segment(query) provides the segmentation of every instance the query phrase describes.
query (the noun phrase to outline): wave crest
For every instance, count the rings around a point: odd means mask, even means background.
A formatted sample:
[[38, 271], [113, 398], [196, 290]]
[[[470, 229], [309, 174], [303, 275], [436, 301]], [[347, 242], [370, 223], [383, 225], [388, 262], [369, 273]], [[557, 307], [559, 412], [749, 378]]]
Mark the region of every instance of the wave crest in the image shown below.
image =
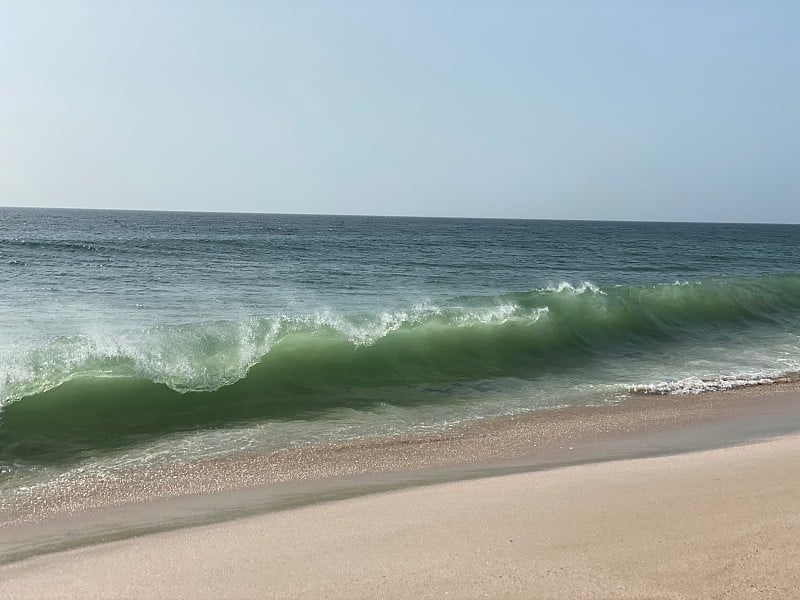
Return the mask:
[[46, 391], [78, 377], [133, 378], [163, 384], [177, 392], [214, 391], [247, 378], [254, 366], [272, 365], [273, 377], [287, 379], [273, 364], [279, 362], [286, 371], [316, 370], [317, 375], [338, 369], [345, 374], [336, 381], [391, 383], [436, 381], [504, 376], [529, 377], [555, 365], [574, 364], [589, 356], [618, 351], [647, 352], [648, 346], [676, 339], [694, 339], [723, 328], [744, 327], [753, 322], [779, 323], [796, 317], [800, 309], [800, 276], [788, 275], [746, 279], [718, 279], [690, 283], [600, 288], [588, 282], [576, 287], [562, 282], [560, 286], [491, 297], [463, 297], [450, 304], [421, 303], [405, 309], [350, 315], [324, 311], [309, 315], [276, 317], [168, 326], [155, 326], [139, 332], [89, 332], [77, 337], [57, 339], [41, 347], [25, 350], [13, 349], [0, 358], [0, 383], [4, 404]]

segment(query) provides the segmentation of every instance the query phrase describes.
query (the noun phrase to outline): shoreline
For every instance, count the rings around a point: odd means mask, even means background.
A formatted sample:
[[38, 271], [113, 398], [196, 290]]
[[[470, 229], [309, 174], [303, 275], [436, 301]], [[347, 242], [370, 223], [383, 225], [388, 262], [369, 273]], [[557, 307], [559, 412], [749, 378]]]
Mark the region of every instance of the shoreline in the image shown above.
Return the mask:
[[791, 598], [800, 586], [800, 549], [795, 542], [800, 531], [800, 434], [763, 442], [669, 456], [621, 460], [433, 485], [349, 499], [77, 549], [0, 566], [0, 580], [7, 598], [105, 598], [109, 597], [240, 598], [397, 598], [482, 597], [537, 598], [569, 597], [662, 598]]
[[0, 526], [5, 541], [0, 542], [0, 564], [41, 554], [144, 534], [229, 520], [345, 498], [440, 483], [543, 470], [579, 464], [682, 453], [753, 442], [800, 431], [800, 383], [790, 382], [688, 396], [636, 396], [618, 404], [539, 411], [525, 415], [473, 422], [439, 434], [363, 440], [348, 443], [205, 460], [168, 470], [125, 472], [122, 477], [83, 481], [78, 485], [56, 488], [50, 496], [42, 495], [33, 506], [11, 507]]

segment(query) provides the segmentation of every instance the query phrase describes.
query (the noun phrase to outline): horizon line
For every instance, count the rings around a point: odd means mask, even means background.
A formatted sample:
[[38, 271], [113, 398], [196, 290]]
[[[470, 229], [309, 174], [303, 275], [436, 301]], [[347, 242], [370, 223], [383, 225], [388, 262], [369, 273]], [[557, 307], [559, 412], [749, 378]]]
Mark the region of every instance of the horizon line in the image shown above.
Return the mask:
[[268, 212], [241, 210], [224, 211], [220, 210], [201, 210], [121, 208], [38, 206], [22, 206], [0, 205], [0, 209], [45, 210], [128, 212], [151, 213], [163, 213], [225, 215], [259, 215], [307, 217], [343, 217], [417, 219], [523, 221], [578, 222], [623, 223], [680, 224], [754, 225], [782, 225], [793, 226], [800, 225], [800, 222], [748, 221], [705, 221], [683, 220], [642, 219], [574, 218], [534, 217], [512, 217], [500, 216], [496, 217], [466, 216], [379, 214], [357, 213], [300, 213]]

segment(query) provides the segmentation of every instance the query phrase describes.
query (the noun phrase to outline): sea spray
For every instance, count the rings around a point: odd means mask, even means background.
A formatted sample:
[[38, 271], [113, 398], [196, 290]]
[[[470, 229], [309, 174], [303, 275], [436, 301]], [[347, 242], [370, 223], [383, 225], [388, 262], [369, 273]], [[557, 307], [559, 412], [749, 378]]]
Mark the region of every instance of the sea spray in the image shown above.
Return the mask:
[[576, 288], [569, 285], [490, 297], [458, 298], [463, 305], [438, 306], [424, 303], [407, 309], [346, 316], [327, 311], [304, 317], [282, 317], [156, 327], [114, 335], [105, 333], [58, 339], [26, 353], [17, 351], [2, 357], [3, 404], [46, 391], [77, 377], [136, 378], [166, 385], [177, 392], [213, 391], [243, 379], [256, 363], [270, 362], [269, 354], [279, 343], [284, 346], [276, 353], [285, 364], [294, 360], [316, 364], [322, 373], [346, 355], [350, 364], [383, 363], [384, 370], [373, 368], [369, 376], [352, 373], [354, 383], [367, 377], [379, 385], [384, 376], [398, 384], [391, 371], [403, 372], [399, 383], [473, 376], [507, 372], [516, 376], [536, 375], [536, 367], [544, 362], [639, 345], [644, 353], [651, 344], [677, 337], [701, 337], [707, 330], [792, 319], [800, 309], [800, 276], [787, 275], [749, 279], [714, 279], [691, 284], [613, 287], [603, 290], [589, 284]]

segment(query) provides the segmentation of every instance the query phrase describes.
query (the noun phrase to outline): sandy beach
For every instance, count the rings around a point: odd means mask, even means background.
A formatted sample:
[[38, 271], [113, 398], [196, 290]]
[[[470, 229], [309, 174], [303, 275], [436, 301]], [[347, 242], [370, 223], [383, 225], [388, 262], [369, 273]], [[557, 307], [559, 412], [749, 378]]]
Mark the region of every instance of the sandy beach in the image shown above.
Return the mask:
[[162, 533], [38, 557], [0, 567], [4, 598], [251, 598], [517, 598], [698, 598], [796, 598], [800, 587], [800, 436], [789, 436], [761, 443], [671, 456], [617, 461], [429, 486], [338, 501], [207, 526]]
[[77, 2], [0, 2], [0, 543], [0, 600], [479, 599], [800, 599], [800, 171], [794, 162], [800, 149], [800, 2], [179, 2], [81, 0]]

